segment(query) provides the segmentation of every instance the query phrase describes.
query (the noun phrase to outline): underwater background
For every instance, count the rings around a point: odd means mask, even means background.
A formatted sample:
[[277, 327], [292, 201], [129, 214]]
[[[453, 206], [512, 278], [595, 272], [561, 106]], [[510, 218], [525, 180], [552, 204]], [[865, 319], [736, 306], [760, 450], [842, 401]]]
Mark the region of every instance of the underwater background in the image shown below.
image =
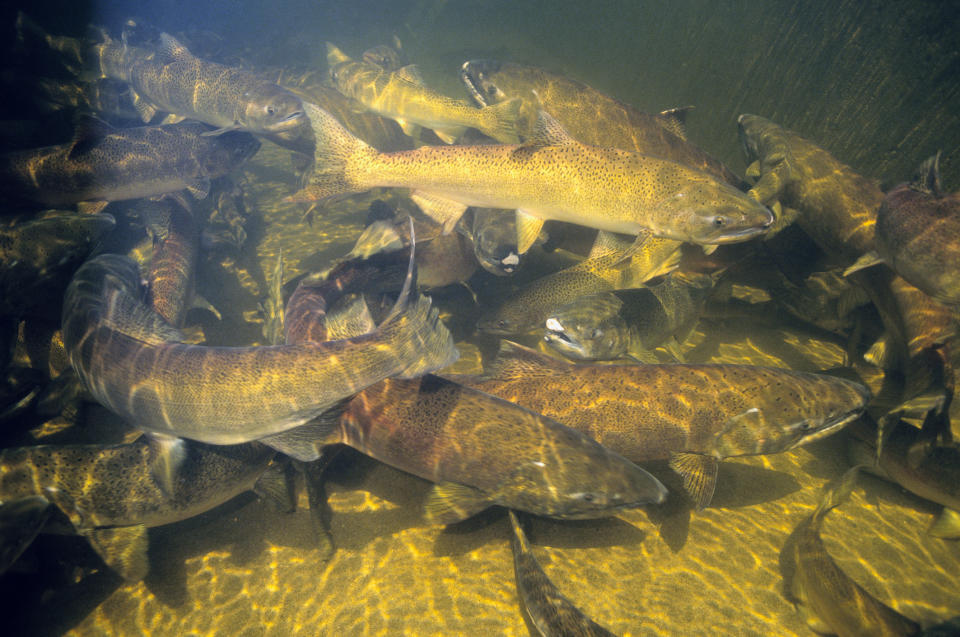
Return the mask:
[[[250, 68], [325, 73], [327, 40], [353, 55], [398, 36], [407, 59], [421, 67], [427, 84], [451, 96], [467, 98], [456, 74], [463, 61], [482, 57], [533, 65], [569, 75], [648, 113], [691, 104], [687, 138], [742, 175], [746, 167], [735, 128], [738, 114], [755, 112], [801, 134], [886, 189], [909, 178], [920, 161], [942, 149], [941, 176], [948, 192], [960, 188], [960, 3], [931, 1], [705, 2], [314, 1], [282, 2], [44, 2], [2, 9], [7, 41], [18, 8], [53, 33], [82, 36], [91, 25], [116, 33], [129, 17], [205, 45], [204, 56]], [[316, 549], [306, 508], [284, 515], [249, 494], [195, 519], [150, 530], [151, 575], [132, 585], [102, 571], [70, 581], [2, 580], [7, 634], [135, 635], [235, 634], [427, 635], [528, 634], [516, 597], [507, 518], [498, 510], [447, 528], [426, 526], [420, 512], [430, 484], [346, 449], [334, 462], [327, 485], [334, 554]], [[589, 521], [533, 520], [529, 536], [548, 575], [590, 618], [622, 635], [813, 635], [785, 592], [781, 551], [793, 528], [816, 509], [824, 487], [848, 467], [842, 443], [836, 436], [787, 453], [722, 462], [712, 507], [696, 513], [675, 502]], [[325, 266], [348, 251], [362, 230], [370, 201], [396, 196], [378, 192], [323, 207], [307, 224], [303, 205], [282, 202], [297, 184], [286, 151], [267, 143], [243, 169], [251, 223], [243, 254], [202, 260], [197, 284], [224, 318], [199, 317], [207, 343], [241, 345], [262, 341], [256, 312], [273, 262], [282, 249], [289, 277]], [[960, 545], [925, 534], [937, 507], [877, 478], [864, 477], [849, 502], [829, 514], [822, 532], [828, 551], [844, 571], [885, 603], [926, 626], [960, 615]], [[799, 327], [721, 318], [701, 322], [684, 346], [686, 362], [745, 363], [815, 371], [844, 365], [844, 343]], [[461, 308], [474, 303], [465, 288], [451, 286], [432, 293], [463, 352], [457, 370], [475, 372], [492, 342], [473, 335]], [[473, 280], [481, 311], [544, 270], [533, 267], [512, 280]], [[29, 120], [13, 93], [0, 108], [5, 120]], [[87, 551], [80, 540], [47, 547], [66, 553]], [[672, 490], [681, 489], [665, 467], [650, 468]], [[108, 424], [117, 419], [100, 409], [92, 416]]]

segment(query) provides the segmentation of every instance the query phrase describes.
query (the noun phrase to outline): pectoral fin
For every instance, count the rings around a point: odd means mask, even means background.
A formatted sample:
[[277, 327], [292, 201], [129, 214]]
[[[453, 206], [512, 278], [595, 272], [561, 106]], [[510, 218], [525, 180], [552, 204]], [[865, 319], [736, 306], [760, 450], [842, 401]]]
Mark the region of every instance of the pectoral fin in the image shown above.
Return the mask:
[[518, 209], [516, 215], [517, 239], [518, 253], [522, 255], [526, 253], [530, 248], [539, 235], [544, 224], [544, 220]]
[[944, 508], [942, 512], [931, 526], [928, 532], [932, 536], [944, 539], [960, 539], [960, 513], [952, 509]]
[[760, 161], [758, 160], [751, 163], [747, 168], [745, 174], [746, 177], [756, 179], [760, 177], [762, 173]]
[[415, 191], [410, 194], [411, 198], [426, 215], [442, 225], [444, 234], [450, 234], [458, 221], [462, 217], [468, 206], [453, 200], [419, 191]]
[[440, 139], [447, 144], [453, 144], [462, 136], [466, 129], [463, 127], [454, 127], [450, 128], [434, 128], [432, 129], [439, 139]]
[[291, 513], [295, 511], [297, 502], [294, 476], [292, 467], [289, 460], [275, 458], [260, 477], [255, 484], [253, 490], [257, 495], [273, 504], [278, 511], [286, 513]]
[[201, 137], [205, 137], [218, 136], [228, 132], [239, 130], [242, 128], [238, 123], [234, 123], [234, 124], [216, 129], [211, 131], [207, 131], [200, 134]]
[[397, 119], [395, 120], [405, 134], [415, 139], [419, 139], [420, 126], [404, 119]]
[[89, 541], [95, 552], [102, 558], [106, 565], [119, 574], [129, 582], [136, 582], [142, 580], [147, 574], [149, 569], [147, 528], [143, 525], [135, 525], [123, 527], [92, 529], [81, 532]]
[[845, 277], [853, 273], [885, 262], [879, 254], [873, 251], [864, 254], [843, 272]]
[[197, 201], [207, 198], [210, 188], [210, 179], [201, 177], [194, 180], [186, 186], [188, 191]]
[[432, 524], [448, 524], [464, 520], [489, 507], [492, 503], [486, 494], [476, 488], [452, 482], [444, 482], [436, 485], [432, 488], [425, 503], [425, 517]]
[[696, 510], [701, 511], [709, 505], [715, 490], [718, 468], [718, 459], [706, 455], [683, 452], [673, 454], [668, 465], [683, 478], [683, 486], [695, 504]]
[[261, 438], [260, 442], [297, 460], [308, 462], [319, 459], [324, 446], [340, 442], [337, 426], [345, 404], [346, 400], [307, 423], [284, 432]]
[[186, 443], [180, 438], [158, 434], [149, 435], [150, 444], [154, 447], [154, 455], [151, 461], [150, 470], [152, 476], [167, 497], [172, 497], [174, 493], [175, 478], [186, 457], [187, 452]]
[[149, 123], [156, 115], [159, 110], [136, 92], [131, 91], [132, 95], [133, 106], [139, 115], [144, 123]]

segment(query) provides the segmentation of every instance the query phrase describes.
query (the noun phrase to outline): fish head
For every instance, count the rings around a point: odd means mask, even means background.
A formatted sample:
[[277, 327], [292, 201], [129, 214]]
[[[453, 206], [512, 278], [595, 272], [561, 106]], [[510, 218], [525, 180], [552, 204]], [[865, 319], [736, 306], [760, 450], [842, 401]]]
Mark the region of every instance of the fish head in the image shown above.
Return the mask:
[[239, 131], [231, 131], [217, 136], [204, 138], [212, 145], [209, 151], [200, 157], [203, 174], [209, 176], [217, 176], [222, 175], [251, 158], [259, 150], [261, 143], [250, 133]]
[[460, 72], [461, 79], [470, 94], [477, 103], [482, 106], [488, 106], [508, 99], [507, 95], [496, 84], [492, 77], [503, 67], [500, 62], [493, 60], [471, 60], [463, 63]]
[[509, 215], [510, 221], [492, 223], [474, 224], [472, 236], [475, 255], [478, 261], [485, 270], [497, 276], [506, 276], [514, 273], [520, 262], [520, 257], [517, 245], [515, 224], [512, 220], [514, 215]]
[[714, 453], [721, 458], [782, 452], [810, 443], [837, 432], [862, 414], [870, 397], [867, 387], [855, 382], [824, 375], [805, 374], [799, 382], [791, 387], [783, 385], [778, 387], [770, 386], [757, 398], [755, 403], [729, 419], [718, 433], [714, 442]]
[[364, 51], [362, 58], [364, 62], [378, 66], [388, 71], [398, 70], [402, 65], [400, 54], [397, 50], [388, 45], [380, 45]]
[[274, 84], [262, 84], [244, 94], [246, 107], [241, 124], [245, 130], [259, 133], [272, 134], [280, 133], [300, 127], [306, 120], [303, 104], [297, 96]]
[[496, 501], [536, 514], [565, 519], [589, 519], [613, 515], [621, 510], [651, 504], [660, 504], [666, 499], [667, 490], [655, 477], [618, 454], [608, 450], [586, 436], [564, 427], [559, 440], [541, 453], [539, 459], [521, 465], [504, 482], [498, 490]]
[[629, 327], [619, 314], [622, 303], [615, 295], [608, 293], [585, 296], [554, 311], [545, 321], [546, 331], [544, 340], [553, 348], [569, 358], [584, 360], [608, 360], [617, 358], [625, 354], [629, 345], [630, 336]]
[[662, 225], [662, 234], [667, 237], [697, 244], [726, 244], [744, 241], [764, 233], [773, 225], [775, 218], [771, 210], [748, 195], [727, 184], [711, 179], [704, 175], [700, 178], [687, 179], [681, 187], [658, 204]]
[[741, 148], [747, 161], [751, 162], [761, 157], [763, 144], [768, 132], [772, 125], [770, 121], [755, 115], [743, 114], [738, 117], [738, 134]]

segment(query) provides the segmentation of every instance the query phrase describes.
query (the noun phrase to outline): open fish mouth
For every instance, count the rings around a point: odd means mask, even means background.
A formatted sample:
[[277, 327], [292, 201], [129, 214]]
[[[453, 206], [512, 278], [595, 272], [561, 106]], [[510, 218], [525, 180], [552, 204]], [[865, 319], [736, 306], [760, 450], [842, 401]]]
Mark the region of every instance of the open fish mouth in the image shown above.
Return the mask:
[[480, 105], [484, 107], [489, 106], [471, 69], [471, 61], [463, 62], [460, 72], [460, 77], [467, 90], [473, 99]]
[[303, 123], [306, 119], [304, 111], [296, 111], [269, 126], [270, 132], [281, 132], [295, 128]]

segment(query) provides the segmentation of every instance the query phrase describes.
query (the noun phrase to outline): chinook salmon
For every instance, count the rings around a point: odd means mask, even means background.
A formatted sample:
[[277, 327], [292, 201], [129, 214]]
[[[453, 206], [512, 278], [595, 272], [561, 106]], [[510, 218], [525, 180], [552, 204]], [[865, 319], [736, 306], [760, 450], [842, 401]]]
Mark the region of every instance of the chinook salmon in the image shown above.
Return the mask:
[[600, 232], [587, 258], [572, 266], [540, 278], [506, 298], [498, 308], [482, 316], [477, 324], [480, 331], [496, 334], [519, 334], [542, 328], [551, 312], [585, 295], [636, 287], [657, 276], [667, 273], [679, 264], [679, 242], [655, 237], [649, 239], [635, 252], [629, 243], [609, 233]]
[[763, 233], [774, 220], [770, 211], [740, 191], [707, 175], [673, 162], [616, 149], [587, 146], [573, 140], [545, 113], [537, 134], [524, 145], [502, 145], [423, 147], [407, 152], [379, 153], [348, 133], [333, 117], [309, 103], [306, 107], [318, 148], [314, 170], [306, 176], [303, 189], [290, 199], [308, 201], [361, 192], [379, 186], [413, 188], [413, 199], [449, 233], [468, 206], [517, 209], [518, 249], [525, 253], [549, 218], [631, 235], [652, 235], [705, 244], [720, 244], [745, 240]]
[[229, 446], [214, 446], [191, 442], [185, 446], [183, 460], [169, 483], [157, 478], [157, 467], [163, 463], [163, 447], [143, 437], [131, 443], [118, 445], [37, 446], [0, 450], [0, 502], [15, 501], [29, 497], [41, 497], [57, 507], [69, 518], [75, 532], [87, 538], [106, 564], [129, 580], [140, 580], [148, 573], [147, 528], [180, 521], [207, 511], [252, 488], [267, 473], [262, 486], [271, 491], [267, 483], [278, 478], [267, 471], [276, 452], [258, 443]]
[[662, 345], [670, 346], [670, 338], [681, 344], [686, 339], [698, 321], [702, 308], [714, 284], [713, 277], [703, 274], [674, 272], [656, 286], [589, 295], [580, 298], [557, 309], [548, 316], [545, 323], [547, 344], [569, 358], [588, 360], [609, 360], [629, 355], [644, 362], [648, 352]]
[[897, 186], [884, 197], [877, 216], [875, 241], [876, 251], [869, 253], [848, 269], [847, 273], [884, 261], [907, 281], [940, 302], [955, 310], [960, 308], [960, 244], [956, 241], [960, 233], [960, 193], [944, 193], [940, 184], [939, 153], [924, 162], [911, 182]]
[[874, 182], [856, 173], [825, 150], [797, 134], [759, 116], [743, 114], [738, 119], [740, 141], [749, 164], [748, 175], [759, 178], [750, 192], [757, 200], [769, 205], [777, 201], [784, 206], [799, 211], [796, 222], [826, 253], [838, 256], [851, 263], [873, 248], [877, 212], [884, 195]]
[[235, 132], [217, 137], [202, 136], [211, 128], [196, 121], [163, 126], [115, 129], [101, 122], [88, 122], [70, 144], [12, 152], [0, 156], [0, 193], [15, 201], [28, 201], [54, 206], [89, 201], [111, 201], [155, 196], [186, 189], [197, 198], [203, 199], [209, 190], [211, 179], [225, 174], [253, 156], [261, 144], [248, 133]]
[[417, 376], [448, 364], [458, 356], [449, 333], [423, 296], [411, 302], [404, 292], [394, 310], [373, 333], [330, 342], [258, 347], [211, 347], [182, 344], [178, 333], [140, 299], [138, 267], [124, 256], [108, 254], [91, 259], [78, 270], [66, 293], [63, 312], [63, 339], [73, 367], [96, 400], [142, 430], [158, 435], [189, 438], [214, 444], [232, 444], [261, 439], [301, 425], [344, 398], [381, 379], [394, 375]]
[[327, 43], [327, 59], [331, 79], [339, 91], [356, 100], [372, 111], [395, 120], [409, 136], [417, 137], [417, 127], [421, 126], [432, 129], [444, 142], [453, 143], [468, 128], [474, 128], [502, 143], [514, 144], [519, 141], [516, 131], [516, 120], [520, 106], [519, 100], [484, 108], [477, 108], [464, 101], [453, 99], [427, 88], [420, 77], [417, 67], [409, 65], [395, 70], [364, 60], [353, 60], [333, 45]]
[[517, 591], [524, 611], [539, 635], [546, 637], [614, 637], [612, 633], [589, 618], [567, 598], [559, 592], [543, 570], [536, 558], [516, 513], [511, 509], [508, 513], [513, 534], [511, 543], [514, 559], [514, 568]]
[[670, 466], [684, 478], [684, 485], [699, 509], [710, 503], [715, 486], [719, 460], [730, 457], [783, 452], [833, 434], [861, 414], [870, 395], [863, 385], [834, 377], [773, 368], [736, 365], [625, 365], [575, 364], [545, 356], [527, 348], [505, 341], [498, 358], [483, 377], [447, 374], [443, 377], [516, 403], [584, 433], [634, 462], [670, 459]]
[[820, 534], [826, 514], [847, 499], [856, 481], [859, 467], [854, 467], [847, 472], [839, 483], [827, 491], [814, 514], [803, 521], [794, 532], [788, 557], [793, 561], [794, 573], [788, 584], [791, 596], [807, 611], [807, 622], [816, 632], [835, 634], [844, 637], [867, 635], [898, 637], [920, 634], [920, 626], [878, 600], [842, 571], [827, 551]]
[[[541, 515], [563, 518], [591, 518], [612, 515], [621, 509], [662, 502], [667, 495], [664, 486], [647, 472], [579, 432], [516, 405], [430, 374], [415, 380], [389, 379], [371, 386], [308, 425], [271, 439], [271, 445], [300, 460], [319, 458], [322, 446], [343, 443], [391, 466], [436, 483], [426, 502], [426, 517], [435, 524], [459, 521], [496, 504]], [[356, 260], [339, 264], [320, 285], [301, 286], [287, 305], [287, 340], [291, 343], [333, 336], [328, 319], [328, 298], [333, 290], [356, 290], [391, 279], [389, 266], [379, 277], [377, 259], [388, 265], [391, 255], [376, 255], [374, 260]]]
[[60, 312], [50, 300], [60, 298], [72, 274], [95, 248], [102, 237], [116, 226], [114, 218], [107, 214], [77, 214], [64, 211], [51, 211], [23, 220], [13, 221], [0, 227], [0, 316], [47, 315]]
[[469, 60], [462, 65], [460, 75], [468, 91], [479, 104], [488, 106], [514, 99], [523, 99], [520, 121], [521, 137], [525, 138], [534, 131], [538, 110], [543, 109], [550, 113], [573, 138], [585, 144], [603, 147], [612, 147], [671, 160], [709, 174], [738, 188], [744, 184], [743, 180], [723, 164], [686, 140], [683, 122], [687, 109], [674, 109], [658, 114], [649, 114], [636, 109], [571, 78], [537, 67], [486, 60]]
[[848, 451], [851, 460], [862, 465], [864, 470], [893, 482], [921, 498], [942, 505], [944, 509], [930, 528], [931, 536], [960, 539], [960, 448], [955, 444], [945, 444], [938, 441], [929, 429], [922, 430], [901, 421], [895, 414], [889, 433], [885, 434], [879, 453], [877, 447], [878, 438], [877, 433], [860, 426], [851, 428], [853, 434], [849, 439]]
[[262, 80], [252, 73], [197, 58], [182, 44], [169, 34], [161, 33], [156, 46], [134, 46], [128, 43], [128, 33], [118, 42], [104, 33], [102, 42], [94, 47], [95, 65], [103, 76], [128, 82], [134, 91], [134, 104], [144, 121], [150, 121], [160, 111], [198, 120], [216, 127], [207, 136], [238, 130], [270, 136], [290, 131], [304, 125], [304, 112], [300, 99], [276, 84]]

